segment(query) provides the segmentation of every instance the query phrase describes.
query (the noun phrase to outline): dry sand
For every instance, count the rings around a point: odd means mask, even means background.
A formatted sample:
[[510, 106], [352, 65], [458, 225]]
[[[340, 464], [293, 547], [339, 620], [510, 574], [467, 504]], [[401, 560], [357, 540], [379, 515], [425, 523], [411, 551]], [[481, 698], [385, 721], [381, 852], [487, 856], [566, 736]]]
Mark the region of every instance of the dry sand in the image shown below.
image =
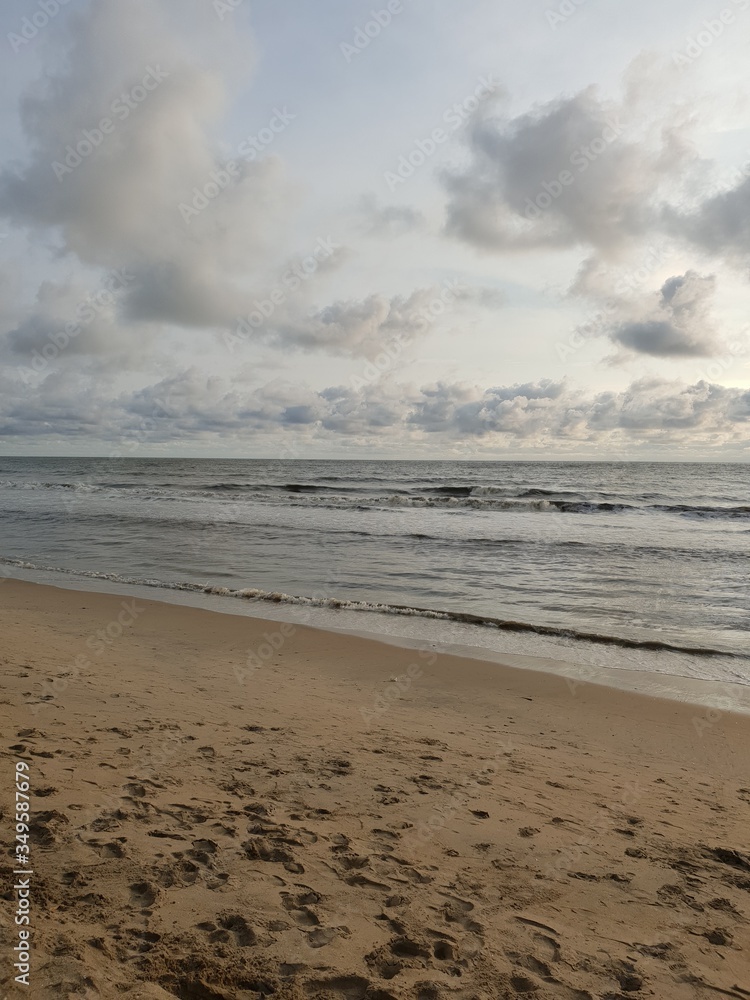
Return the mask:
[[13, 840], [11, 797], [15, 758], [30, 762], [32, 791], [32, 967], [30, 988], [13, 983], [13, 859], [4, 854], [1, 982], [6, 996], [210, 1000], [272, 996], [278, 1000], [419, 1000], [529, 997], [568, 1000], [642, 998], [750, 997], [750, 719], [445, 655], [434, 656], [298, 626], [284, 637], [278, 623], [7, 581], [0, 588], [3, 678], [0, 718], [5, 776], [0, 783], [4, 843]]

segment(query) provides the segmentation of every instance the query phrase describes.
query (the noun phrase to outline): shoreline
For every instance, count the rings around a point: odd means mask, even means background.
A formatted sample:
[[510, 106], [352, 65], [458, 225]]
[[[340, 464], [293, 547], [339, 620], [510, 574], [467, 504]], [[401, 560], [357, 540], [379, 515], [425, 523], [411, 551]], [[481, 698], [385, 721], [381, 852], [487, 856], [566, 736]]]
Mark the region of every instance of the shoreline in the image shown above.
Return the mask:
[[[539, 1000], [627, 995], [693, 1000], [697, 986], [739, 997], [747, 987], [748, 853], [750, 721], [747, 717], [425, 649], [415, 650], [319, 629], [131, 598], [6, 581], [0, 589], [5, 684], [0, 713], [6, 771], [18, 759], [28, 763], [31, 788], [31, 987], [38, 1000], [85, 995], [140, 1000], [197, 997], [224, 1000], [485, 1000], [531, 993]], [[9, 955], [14, 941], [10, 924], [0, 927], [0, 950]], [[0, 790], [0, 805], [10, 817], [7, 781]], [[5, 962], [0, 985], [11, 985]]]
[[[6, 580], [80, 593], [137, 597], [141, 600], [177, 607], [190, 607], [224, 615], [273, 624], [280, 622], [371, 640], [404, 649], [417, 649], [426, 644], [440, 653], [522, 670], [530, 670], [562, 677], [574, 684], [586, 682], [609, 688], [687, 703], [702, 708], [750, 714], [750, 676], [747, 683], [690, 676], [683, 673], [644, 669], [642, 665], [624, 667], [607, 665], [597, 655], [597, 647], [577, 639], [550, 652], [521, 652], [516, 648], [505, 649], [476, 644], [473, 640], [480, 637], [475, 629], [465, 630], [467, 636], [454, 640], [430, 638], [430, 626], [439, 628], [440, 619], [401, 619], [375, 612], [365, 615], [362, 611], [268, 602], [242, 601], [215, 593], [153, 587], [101, 579], [62, 575], [51, 571], [28, 570], [13, 567], [14, 576], [0, 577], [0, 585]], [[382, 626], [386, 625], [393, 631], [373, 630], [365, 626], [373, 618]], [[593, 653], [595, 658], [586, 662], [583, 653]], [[529, 644], [525, 635], [515, 647]], [[93, 583], [97, 584], [97, 590], [86, 589]], [[497, 636], [481, 636], [486, 642]]]

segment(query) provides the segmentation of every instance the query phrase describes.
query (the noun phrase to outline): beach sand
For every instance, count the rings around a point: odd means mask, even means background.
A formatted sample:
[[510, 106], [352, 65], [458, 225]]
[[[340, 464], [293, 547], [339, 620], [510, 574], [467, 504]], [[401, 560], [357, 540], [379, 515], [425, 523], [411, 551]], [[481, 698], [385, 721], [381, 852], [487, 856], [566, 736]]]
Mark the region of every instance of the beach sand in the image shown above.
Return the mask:
[[207, 1000], [272, 996], [278, 1000], [468, 1000], [528, 996], [536, 999], [750, 997], [750, 718], [426, 651], [415, 651], [341, 634], [164, 604], [7, 581], [0, 586], [3, 842], [12, 844], [14, 760], [29, 762], [31, 790], [31, 987], [13, 983], [14, 857], [2, 856], [1, 995], [46, 998], [82, 997]]

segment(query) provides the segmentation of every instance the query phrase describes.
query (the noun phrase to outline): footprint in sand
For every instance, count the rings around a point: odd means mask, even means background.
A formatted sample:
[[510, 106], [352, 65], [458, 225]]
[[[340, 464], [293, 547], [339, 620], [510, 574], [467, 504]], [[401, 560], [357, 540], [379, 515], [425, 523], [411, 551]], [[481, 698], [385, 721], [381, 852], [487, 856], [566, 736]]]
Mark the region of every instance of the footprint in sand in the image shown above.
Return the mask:
[[[394, 854], [384, 855], [384, 859], [394, 863], [399, 867], [399, 874], [406, 876], [412, 882], [420, 884], [428, 884], [434, 882], [434, 876], [420, 870], [413, 866], [412, 862], [406, 859], [398, 857]], [[439, 870], [434, 866], [428, 866], [433, 871]], [[397, 880], [404, 881], [395, 875], [391, 876]]]
[[[370, 858], [367, 856], [355, 854], [351, 852], [342, 852], [338, 854], [336, 859], [338, 863], [344, 870], [349, 871], [353, 869], [361, 869], [366, 867], [370, 867]], [[332, 850], [336, 850], [334, 847]]]
[[175, 864], [170, 865], [158, 874], [158, 881], [163, 888], [170, 888], [174, 886], [182, 886], [194, 884], [198, 879], [200, 875], [200, 870], [199, 866], [185, 859], [181, 859]]
[[534, 933], [532, 937], [538, 952], [546, 962], [550, 962], [555, 963], [560, 961], [561, 950], [558, 942], [551, 937], [540, 933]]
[[78, 871], [69, 871], [62, 874], [60, 881], [67, 887], [76, 888], [84, 887], [90, 884], [91, 880]]
[[126, 931], [132, 942], [131, 950], [137, 953], [143, 954], [152, 951], [154, 947], [161, 939], [161, 935], [155, 932], [140, 930], [134, 928], [130, 928]]
[[348, 937], [351, 933], [348, 927], [342, 926], [330, 928], [322, 927], [317, 927], [307, 933], [306, 938], [309, 946], [316, 949], [328, 946], [338, 937]]
[[101, 843], [97, 841], [87, 841], [88, 845], [101, 857], [111, 859], [120, 859], [126, 856], [126, 851], [122, 843], [115, 841], [105, 843]]
[[127, 794], [124, 798], [138, 799], [146, 797], [146, 789], [141, 783], [129, 783], [123, 786]]
[[441, 892], [447, 901], [441, 908], [445, 923], [456, 924], [466, 931], [468, 935], [476, 941], [479, 947], [484, 943], [484, 926], [470, 915], [474, 909], [474, 904], [469, 901]]
[[365, 957], [366, 964], [377, 973], [382, 979], [389, 980], [393, 979], [405, 969], [425, 969], [430, 967], [432, 956], [432, 950], [428, 944], [409, 936], [402, 935], [392, 939], [386, 944], [376, 949]]
[[[549, 995], [565, 1000], [592, 1000], [592, 993], [567, 985], [555, 976], [554, 966], [561, 961], [561, 951], [555, 928], [526, 917], [514, 918], [529, 930], [532, 953], [506, 952], [516, 967], [511, 974], [510, 986], [518, 995], [538, 995], [545, 987], [550, 991]], [[640, 991], [644, 984], [630, 962], [617, 962], [610, 969], [613, 978], [617, 980], [622, 992], [607, 993], [601, 1000], [622, 1000]], [[653, 957], [664, 958], [666, 945], [658, 945], [658, 950], [639, 945], [636, 950]]]
[[511, 987], [516, 994], [523, 995], [529, 995], [538, 992], [540, 985], [537, 981], [523, 974], [515, 974], [511, 976], [510, 983]]
[[69, 823], [67, 815], [56, 810], [51, 810], [38, 813], [32, 817], [29, 827], [29, 832], [33, 842], [38, 846], [44, 848], [50, 848], [59, 840], [62, 831]]
[[381, 989], [364, 977], [354, 976], [340, 976], [327, 979], [313, 980], [305, 984], [305, 991], [315, 1000], [319, 997], [328, 999], [332, 997], [341, 998], [341, 1000], [397, 1000], [394, 994], [386, 990]]
[[303, 907], [289, 910], [290, 915], [299, 926], [309, 928], [320, 926], [320, 921], [316, 914], [308, 907]]
[[228, 913], [218, 915], [218, 922], [221, 929], [226, 932], [232, 935], [238, 947], [242, 948], [251, 947], [257, 943], [257, 936], [255, 932], [244, 917], [240, 915]]
[[47, 797], [55, 793], [59, 790], [53, 786], [47, 786], [45, 787], [40, 787], [34, 790], [33, 794], [38, 797]]
[[395, 894], [390, 896], [384, 901], [384, 905], [391, 908], [410, 905], [411, 900], [407, 897], [399, 894]]
[[132, 904], [142, 909], [147, 909], [151, 907], [157, 899], [158, 893], [158, 889], [150, 883], [145, 881], [143, 882], [134, 883], [129, 886], [131, 895], [130, 900]]
[[457, 951], [455, 943], [442, 936], [433, 944], [433, 955], [438, 961], [445, 962], [451, 962], [456, 960], [457, 956]]
[[286, 870], [295, 874], [303, 874], [305, 869], [302, 865], [295, 860], [293, 854], [284, 848], [272, 844], [263, 837], [259, 836], [252, 840], [245, 841], [242, 846], [247, 858], [251, 860], [283, 864]]
[[107, 832], [111, 832], [121, 827], [120, 819], [117, 815], [109, 814], [104, 814], [92, 821], [89, 827], [92, 832], [96, 833]]
[[300, 927], [315, 927], [320, 925], [320, 920], [311, 907], [321, 902], [323, 897], [313, 890], [305, 887], [303, 891], [295, 893], [281, 891], [282, 905]]
[[217, 843], [209, 839], [197, 839], [192, 842], [194, 847], [186, 853], [192, 858], [202, 864], [209, 865], [211, 861], [212, 856], [216, 854], [218, 850]]
[[377, 839], [382, 840], [391, 841], [391, 842], [400, 840], [402, 835], [399, 833], [388, 829], [378, 828], [373, 828], [372, 833]]

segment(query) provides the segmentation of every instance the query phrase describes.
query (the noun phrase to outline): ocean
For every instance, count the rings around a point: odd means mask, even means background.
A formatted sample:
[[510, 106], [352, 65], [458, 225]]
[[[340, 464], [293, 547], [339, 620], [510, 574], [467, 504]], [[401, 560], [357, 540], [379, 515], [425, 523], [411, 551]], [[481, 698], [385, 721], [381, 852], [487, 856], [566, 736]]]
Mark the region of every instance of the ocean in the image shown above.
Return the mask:
[[0, 570], [6, 575], [89, 589], [149, 592], [148, 597], [182, 601], [199, 594], [203, 606], [424, 642], [664, 675], [750, 686], [750, 465], [727, 464], [139, 459], [1, 458], [0, 463]]

